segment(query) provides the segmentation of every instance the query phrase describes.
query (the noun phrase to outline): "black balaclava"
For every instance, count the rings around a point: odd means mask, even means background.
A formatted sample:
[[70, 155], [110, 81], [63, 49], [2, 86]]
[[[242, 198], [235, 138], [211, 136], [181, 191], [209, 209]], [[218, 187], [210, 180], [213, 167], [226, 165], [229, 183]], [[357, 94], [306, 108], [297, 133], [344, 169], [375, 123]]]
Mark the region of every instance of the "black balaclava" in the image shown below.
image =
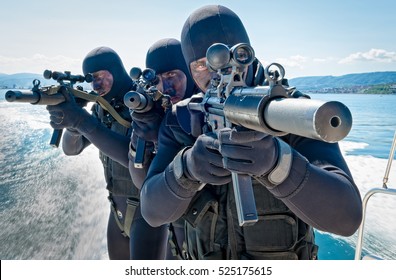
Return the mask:
[[112, 48], [101, 46], [103, 47], [98, 47], [89, 52], [84, 59], [82, 67], [84, 75], [102, 70], [107, 70], [112, 74], [113, 78], [113, 85], [109, 93], [108, 93], [103, 97], [109, 102], [115, 99], [115, 101], [123, 100], [125, 93], [129, 91], [133, 86], [133, 82], [132, 80], [126, 71], [122, 62], [122, 61], [116, 52]]
[[186, 92], [184, 98], [190, 97], [193, 93], [195, 89], [194, 81], [191, 77], [190, 73], [184, 59], [181, 49], [181, 45], [179, 41], [175, 39], [171, 38], [164, 38], [154, 43], [149, 49], [146, 56], [146, 67], [155, 70], [157, 74], [161, 74], [169, 71], [177, 69], [182, 71], [186, 75], [187, 79], [187, 83]]
[[186, 21], [183, 27], [181, 35], [181, 45], [186, 64], [189, 66], [191, 62], [205, 57], [208, 47], [215, 43], [222, 43], [231, 47], [239, 43], [250, 43], [248, 35], [243, 24], [237, 15], [229, 9], [220, 5], [207, 5], [198, 9], [191, 14]]

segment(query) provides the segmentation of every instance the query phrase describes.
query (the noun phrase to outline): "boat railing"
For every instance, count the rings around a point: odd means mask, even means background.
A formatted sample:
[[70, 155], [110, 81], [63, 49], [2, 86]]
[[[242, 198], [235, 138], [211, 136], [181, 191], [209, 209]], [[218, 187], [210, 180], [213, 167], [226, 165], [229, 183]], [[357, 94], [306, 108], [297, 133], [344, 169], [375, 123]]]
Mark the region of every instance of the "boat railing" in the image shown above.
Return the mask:
[[[396, 130], [395, 132], [392, 144], [386, 169], [383, 181], [383, 185], [382, 188], [373, 188], [368, 191], [365, 195], [362, 202], [363, 211], [362, 214], [362, 221], [360, 226], [358, 230], [358, 236], [355, 254], [355, 260], [359, 260], [362, 259], [363, 237], [364, 228], [366, 216], [366, 212], [369, 199], [375, 194], [396, 195], [396, 189], [392, 188], [388, 188], [387, 183], [388, 183], [389, 175], [393, 158], [395, 154], [396, 146]], [[363, 259], [380, 259], [375, 256], [366, 256], [368, 257], [363, 257]]]

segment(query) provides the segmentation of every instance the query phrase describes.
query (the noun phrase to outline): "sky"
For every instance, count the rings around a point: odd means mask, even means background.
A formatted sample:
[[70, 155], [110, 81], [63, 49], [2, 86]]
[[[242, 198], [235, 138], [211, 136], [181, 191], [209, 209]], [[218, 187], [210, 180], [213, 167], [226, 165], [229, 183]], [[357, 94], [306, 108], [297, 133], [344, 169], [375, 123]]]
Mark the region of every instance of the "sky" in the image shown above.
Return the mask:
[[396, 71], [396, 0], [333, 0], [329, 1], [311, 0], [230, 0], [226, 1], [176, 0], [151, 0], [147, 1], [121, 0], [104, 1], [96, 0], [39, 1], [25, 0], [1, 0], [0, 35], [0, 73], [6, 74], [21, 73], [42, 73], [46, 69], [61, 71], [70, 71], [74, 74], [82, 74], [82, 60], [89, 51], [99, 46], [107, 46], [113, 48], [120, 56], [128, 72], [133, 67], [145, 68], [145, 56], [148, 49], [153, 43], [162, 38], [174, 38], [179, 39], [182, 27], [189, 14], [202, 6], [209, 4], [218, 4], [226, 6], [238, 14], [244, 24], [257, 57], [265, 65], [275, 62], [280, 63], [284, 66], [287, 78], [330, 75], [337, 76], [353, 73], [362, 73], [380, 71]]

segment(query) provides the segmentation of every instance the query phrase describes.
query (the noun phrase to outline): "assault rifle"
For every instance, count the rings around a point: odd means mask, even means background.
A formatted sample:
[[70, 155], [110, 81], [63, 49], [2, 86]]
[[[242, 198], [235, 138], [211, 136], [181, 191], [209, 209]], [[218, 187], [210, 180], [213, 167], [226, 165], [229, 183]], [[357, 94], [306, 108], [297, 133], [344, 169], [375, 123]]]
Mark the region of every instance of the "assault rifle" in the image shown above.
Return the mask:
[[[137, 86], [136, 91], [129, 91], [124, 96], [124, 104], [132, 111], [139, 113], [144, 113], [152, 110], [156, 110], [161, 114], [171, 107], [172, 105], [169, 94], [168, 96], [159, 91], [156, 86], [158, 85], [159, 81], [155, 71], [152, 69], [148, 68], [142, 71], [139, 67], [133, 67], [130, 72], [130, 76]], [[136, 168], [143, 168], [144, 157], [146, 146], [146, 141], [138, 136], [134, 166]]]
[[[352, 127], [352, 117], [348, 108], [342, 103], [335, 101], [322, 101], [305, 98], [292, 98], [296, 96], [305, 96], [293, 87], [288, 87], [284, 68], [279, 64], [273, 63], [264, 69], [264, 74], [266, 81], [263, 86], [247, 87], [243, 75], [248, 66], [253, 63], [255, 56], [253, 48], [249, 45], [244, 43], [238, 44], [231, 48], [223, 44], [217, 43], [208, 48], [206, 55], [208, 68], [218, 73], [217, 78], [212, 79], [212, 88], [206, 91], [203, 97], [189, 103], [187, 107], [191, 110], [204, 112], [206, 125], [213, 131], [226, 127], [239, 126], [277, 136], [283, 136], [289, 133], [328, 142], [336, 142], [346, 137]], [[232, 177], [239, 222], [240, 226], [254, 224], [258, 219], [251, 179], [249, 175], [233, 173]]]
[[[105, 109], [121, 124], [126, 127], [130, 127], [130, 123], [122, 118], [104, 98], [92, 91], [88, 93], [80, 86], [73, 87], [77, 83], [87, 82], [89, 83], [93, 81], [92, 75], [88, 74], [84, 76], [80, 75], [72, 75], [70, 71], [65, 71], [64, 73], [56, 71], [45, 70], [42, 76], [46, 79], [52, 79], [57, 81], [60, 85], [55, 85], [43, 87], [40, 87], [40, 80], [36, 79], [33, 80], [33, 88], [30, 90], [18, 90], [20, 91], [11, 90], [7, 91], [5, 95], [6, 102], [16, 102], [29, 103], [33, 105], [56, 105], [65, 101], [64, 95], [61, 93], [66, 90], [70, 92], [81, 106], [85, 106], [89, 102], [97, 102]], [[55, 129], [50, 140], [50, 145], [57, 148], [59, 145], [63, 130], [61, 129]]]

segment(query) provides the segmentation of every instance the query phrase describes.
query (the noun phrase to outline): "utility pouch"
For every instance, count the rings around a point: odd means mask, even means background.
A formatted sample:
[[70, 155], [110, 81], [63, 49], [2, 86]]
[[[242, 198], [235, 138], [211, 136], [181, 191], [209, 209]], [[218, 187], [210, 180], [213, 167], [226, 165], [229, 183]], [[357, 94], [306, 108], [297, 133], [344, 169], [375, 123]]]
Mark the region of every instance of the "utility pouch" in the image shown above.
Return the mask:
[[195, 228], [201, 221], [205, 214], [211, 209], [212, 215], [218, 215], [218, 202], [214, 197], [209, 191], [204, 190], [199, 193], [199, 194], [190, 206], [187, 212], [185, 213], [184, 218], [191, 226]]
[[217, 227], [219, 207], [218, 202], [210, 191], [203, 189], [199, 194], [183, 217], [186, 221], [185, 226], [187, 252], [191, 259], [221, 259], [220, 249], [219, 245], [215, 243], [215, 240]]
[[111, 168], [112, 175], [111, 184], [111, 188], [110, 186], [108, 187], [109, 191], [113, 193], [113, 195], [119, 196], [130, 197], [134, 197], [138, 198], [139, 196], [139, 191], [135, 186], [130, 176], [129, 169], [123, 166], [117, 162], [113, 160], [111, 160], [112, 165]]
[[245, 244], [247, 253], [268, 252], [285, 252], [293, 249], [297, 242], [298, 236], [298, 225], [296, 219], [288, 215], [269, 215], [267, 216], [259, 216], [259, 220], [253, 227], [244, 227]]

